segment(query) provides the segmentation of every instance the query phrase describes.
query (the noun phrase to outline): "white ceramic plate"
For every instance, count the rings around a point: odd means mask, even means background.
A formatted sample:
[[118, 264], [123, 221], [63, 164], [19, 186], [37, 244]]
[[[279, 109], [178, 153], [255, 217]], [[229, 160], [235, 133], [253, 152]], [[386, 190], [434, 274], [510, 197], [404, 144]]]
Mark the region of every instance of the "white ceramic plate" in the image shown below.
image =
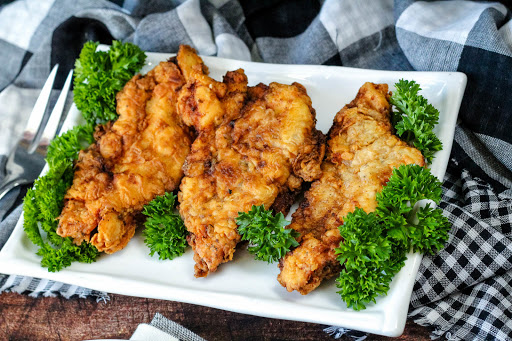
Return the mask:
[[[254, 260], [245, 250], [238, 250], [232, 262], [221, 265], [217, 272], [211, 274], [206, 278], [194, 278], [192, 253], [190, 249], [181, 257], [172, 261], [160, 261], [156, 258], [151, 258], [139, 230], [125, 249], [112, 255], [103, 255], [94, 264], [83, 264], [77, 263], [57, 273], [51, 273], [40, 266], [40, 259], [35, 254], [36, 248], [25, 236], [21, 218], [7, 243], [0, 253], [0, 273], [17, 274], [51, 279], [111, 293], [179, 301], [260, 316], [335, 325], [382, 335], [397, 336], [403, 332], [413, 286], [421, 258], [420, 254], [409, 254], [405, 267], [395, 276], [388, 295], [379, 299], [365, 310], [357, 312], [347, 308], [336, 291], [334, 279], [324, 283], [316, 290], [306, 296], [288, 292], [275, 280], [279, 272], [276, 265]], [[343, 106], [354, 98], [363, 82], [387, 83], [391, 86], [401, 78], [417, 81], [423, 89], [422, 93], [441, 113], [436, 133], [444, 145], [444, 150], [437, 154], [431, 168], [434, 174], [441, 180], [444, 176], [452, 144], [455, 125], [467, 78], [463, 73], [417, 72], [395, 72], [357, 69], [331, 66], [281, 65], [247, 62], [210, 57], [204, 57], [213, 78], [220, 80], [226, 71], [241, 68], [245, 70], [250, 84], [277, 82], [286, 83], [299, 82], [307, 88], [317, 115], [317, 127], [325, 133], [329, 130], [334, 116]], [[148, 63], [143, 70], [144, 74], [160, 61], [170, 58], [167, 54], [148, 53]], [[77, 109], [73, 106], [63, 128], [68, 129], [81, 121]]]

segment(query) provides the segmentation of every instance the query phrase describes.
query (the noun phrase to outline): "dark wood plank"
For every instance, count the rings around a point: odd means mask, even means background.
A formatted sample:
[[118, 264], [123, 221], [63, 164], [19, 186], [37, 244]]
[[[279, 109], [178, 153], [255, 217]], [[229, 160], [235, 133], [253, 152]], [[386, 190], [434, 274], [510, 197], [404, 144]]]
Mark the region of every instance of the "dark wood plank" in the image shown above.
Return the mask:
[[[115, 295], [111, 295], [111, 299], [108, 303], [98, 302], [92, 299], [81, 299], [77, 298], [68, 300], [61, 297], [36, 298], [12, 293], [2, 293], [0, 297], [0, 340], [76, 340], [114, 338], [129, 339], [139, 323], [149, 323], [157, 312], [189, 329], [210, 341], [225, 340], [334, 340], [323, 331], [324, 325], [263, 318], [178, 302]], [[408, 321], [404, 334], [398, 340], [429, 340], [429, 330]], [[390, 340], [388, 338], [371, 334], [367, 340]], [[354, 341], [345, 337], [339, 341]]]

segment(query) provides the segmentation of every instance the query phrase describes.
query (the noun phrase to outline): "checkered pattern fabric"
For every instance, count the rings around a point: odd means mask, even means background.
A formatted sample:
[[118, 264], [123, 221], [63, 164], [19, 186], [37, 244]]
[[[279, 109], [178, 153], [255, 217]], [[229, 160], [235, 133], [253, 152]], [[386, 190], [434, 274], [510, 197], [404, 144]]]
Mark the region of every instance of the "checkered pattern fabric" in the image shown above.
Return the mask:
[[[61, 0], [0, 0], [0, 163], [4, 160], [24, 126], [38, 93], [51, 68], [58, 62], [61, 67], [54, 87], [59, 89], [85, 41], [94, 40], [109, 44], [113, 39], [133, 42], [145, 50], [157, 52], [176, 52], [179, 44], [190, 44], [202, 54], [236, 59], [278, 63], [322, 64], [386, 70], [461, 71], [468, 75], [468, 83], [459, 116], [451, 157], [443, 187], [444, 193], [441, 207], [454, 226], [446, 248], [434, 256], [425, 256], [420, 267], [410, 306], [410, 317], [418, 323], [434, 327], [432, 336], [456, 340], [490, 339], [507, 340], [512, 339], [512, 235], [512, 97], [509, 92], [512, 81], [512, 14], [509, 2], [378, 0], [295, 0], [238, 1], [234, 0], [143, 1]], [[94, 296], [104, 300], [107, 294], [45, 280], [0, 275], [0, 291], [24, 292], [33, 295]], [[5, 243], [21, 213], [20, 203], [24, 189], [12, 192], [0, 202], [0, 249]], [[355, 339], [365, 336], [334, 326], [326, 330], [337, 337], [349, 332]]]
[[465, 169], [460, 167], [455, 159], [451, 161], [443, 186], [443, 200], [440, 206], [452, 223], [450, 240], [447, 247], [434, 256], [425, 256], [420, 266], [411, 301], [411, 310], [409, 316], [421, 324], [429, 325], [432, 320], [438, 321], [438, 327], [433, 334], [440, 336], [446, 334], [449, 339], [486, 339], [490, 337], [501, 340], [509, 339], [512, 334], [512, 300], [510, 295], [512, 274], [512, 197], [498, 195], [489, 184], [480, 179], [474, 177]]

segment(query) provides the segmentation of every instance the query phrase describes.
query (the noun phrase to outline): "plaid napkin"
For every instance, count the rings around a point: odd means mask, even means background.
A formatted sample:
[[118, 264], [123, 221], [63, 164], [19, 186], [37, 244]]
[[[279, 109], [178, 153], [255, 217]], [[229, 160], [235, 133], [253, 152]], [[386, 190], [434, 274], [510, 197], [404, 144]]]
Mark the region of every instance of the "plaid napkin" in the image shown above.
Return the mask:
[[182, 326], [173, 321], [169, 320], [159, 313], [156, 313], [150, 324], [140, 324], [135, 331], [130, 339], [134, 341], [206, 341], [206, 340]]
[[[60, 88], [83, 43], [90, 39], [109, 44], [113, 38], [135, 43], [146, 51], [175, 52], [181, 43], [193, 45], [200, 54], [273, 63], [322, 64], [386, 70], [459, 71], [468, 74], [468, 84], [460, 112], [451, 158], [443, 185], [444, 193], [441, 207], [454, 226], [446, 248], [433, 257], [424, 256], [416, 281], [410, 307], [410, 317], [420, 324], [434, 327], [432, 337], [444, 337], [451, 340], [466, 339], [491, 339], [506, 340], [512, 338], [512, 97], [509, 92], [512, 81], [512, 31], [511, 8], [496, 2], [450, 1], [333, 0], [261, 1], [209, 0], [170, 1], [164, 0], [140, 1], [132, 0], [104, 1], [26, 0], [0, 5], [0, 163], [13, 145], [13, 138], [23, 128], [37, 93], [55, 62], [62, 66], [55, 87]], [[0, 291], [28, 292], [32, 295], [92, 295], [104, 300], [107, 294], [45, 280], [0, 275]], [[17, 191], [0, 201], [0, 214], [7, 216], [0, 224], [0, 248], [5, 241], [21, 213]], [[346, 333], [345, 328], [333, 326], [327, 330], [336, 337]]]

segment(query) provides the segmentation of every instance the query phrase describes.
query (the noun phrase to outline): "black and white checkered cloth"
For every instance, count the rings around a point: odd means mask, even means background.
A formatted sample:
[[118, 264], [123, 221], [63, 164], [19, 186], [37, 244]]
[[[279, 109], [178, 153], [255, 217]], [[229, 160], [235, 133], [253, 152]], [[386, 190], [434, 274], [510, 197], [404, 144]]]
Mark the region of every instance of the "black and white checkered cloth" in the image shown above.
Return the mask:
[[[273, 63], [323, 64], [385, 70], [459, 71], [468, 74], [468, 84], [460, 112], [451, 158], [444, 183], [444, 194], [441, 206], [453, 225], [451, 236], [446, 248], [433, 257], [425, 256], [420, 267], [410, 306], [410, 317], [418, 323], [434, 327], [432, 337], [444, 337], [451, 340], [465, 339], [510, 340], [512, 336], [512, 97], [512, 24], [510, 3], [461, 1], [325, 0], [266, 0], [262, 1], [206, 0], [173, 1], [163, 0], [140, 1], [134, 0], [103, 1], [97, 0], [40, 0], [10, 1], [0, 0], [0, 163], [4, 160], [24, 125], [38, 92], [54, 63], [62, 66], [54, 87], [60, 88], [83, 43], [89, 39], [109, 44], [114, 39], [132, 42], [147, 51], [176, 52], [181, 43], [193, 45], [200, 54]], [[45, 280], [0, 275], [0, 291], [24, 292], [33, 295], [93, 296], [106, 300], [107, 294]], [[4, 244], [21, 213], [20, 200], [24, 191], [14, 191], [0, 202], [0, 249]], [[346, 332], [343, 328], [332, 327], [328, 331], [338, 336]]]

